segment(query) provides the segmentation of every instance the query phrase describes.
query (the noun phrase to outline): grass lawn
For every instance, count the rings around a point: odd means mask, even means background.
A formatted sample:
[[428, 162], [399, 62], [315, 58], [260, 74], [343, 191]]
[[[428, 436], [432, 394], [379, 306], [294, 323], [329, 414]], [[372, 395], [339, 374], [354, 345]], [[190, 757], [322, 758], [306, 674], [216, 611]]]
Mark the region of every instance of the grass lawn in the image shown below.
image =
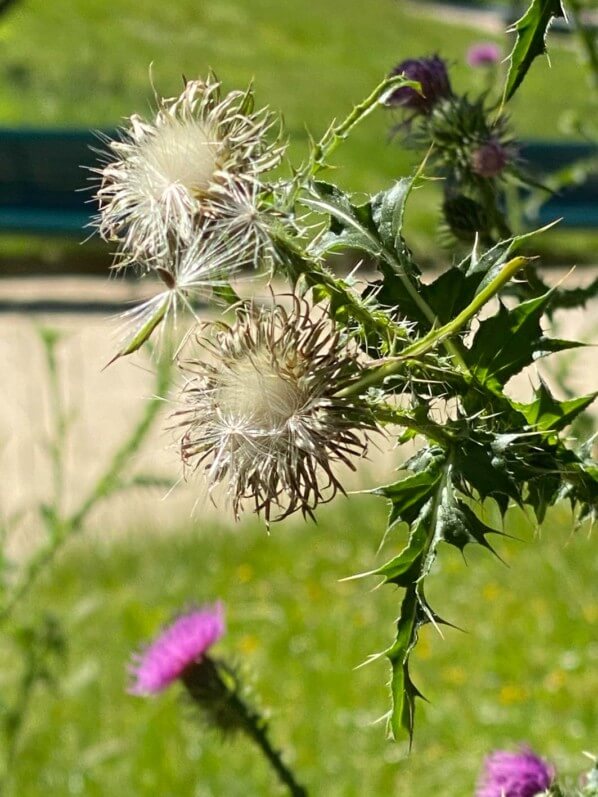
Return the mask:
[[[49, 610], [65, 625], [69, 647], [57, 692], [37, 689], [26, 725], [11, 796], [74, 795], [117, 797], [240, 797], [281, 793], [261, 760], [243, 739], [222, 742], [193, 721], [193, 709], [181, 702], [177, 687], [154, 700], [127, 696], [125, 668], [130, 651], [149, 638], [180, 606], [221, 598], [227, 605], [228, 632], [215, 651], [239, 663], [262, 702], [271, 708], [272, 735], [287, 751], [312, 794], [330, 797], [414, 797], [471, 795], [481, 758], [492, 748], [528, 741], [567, 773], [578, 773], [586, 766], [580, 751], [593, 748], [598, 718], [595, 698], [598, 658], [594, 542], [584, 532], [571, 536], [569, 515], [553, 511], [537, 541], [522, 516], [512, 515], [508, 528], [526, 541], [498, 540], [498, 548], [509, 568], [482, 550], [468, 553], [469, 567], [453, 549], [443, 548], [430, 594], [431, 604], [468, 633], [448, 629], [442, 641], [433, 629], [426, 629], [415, 657], [414, 679], [431, 702], [420, 705], [413, 752], [385, 740], [384, 723], [374, 723], [388, 708], [385, 684], [388, 674], [384, 661], [354, 670], [368, 655], [389, 643], [400, 596], [389, 587], [373, 591], [369, 579], [338, 583], [344, 576], [372, 568], [386, 511], [379, 499], [356, 495], [322, 511], [319, 526], [291, 521], [273, 527], [270, 537], [258, 523], [216, 527], [196, 521], [168, 540], [137, 529], [116, 544], [84, 538], [71, 546], [20, 608], [24, 618]], [[386, 543], [385, 554], [402, 543], [399, 533]], [[4, 688], [14, 675], [3, 665]]]
[[[220, 0], [216, 2], [139, 0], [22, 0], [0, 20], [0, 118], [2, 125], [111, 126], [133, 112], [145, 113], [152, 102], [149, 64], [157, 92], [165, 96], [179, 91], [181, 74], [192, 78], [214, 68], [228, 87], [242, 86], [254, 78], [259, 101], [282, 111], [292, 143], [290, 155], [296, 163], [305, 151], [307, 128], [318, 136], [334, 117], [341, 117], [371, 90], [396, 62], [406, 57], [439, 52], [455, 65], [452, 72], [457, 89], [476, 88], [483, 77], [465, 65], [465, 51], [474, 42], [491, 38], [487, 32], [444, 24], [438, 19], [413, 14], [414, 5], [396, 0], [343, 0], [319, 0], [300, 4], [275, 0]], [[562, 45], [556, 37], [551, 48], [551, 62], [537, 63], [512, 106], [513, 123], [520, 136], [563, 137], [565, 119], [577, 114], [582, 120], [592, 113], [591, 97], [568, 36]], [[387, 139], [391, 116], [380, 112], [364, 125], [339, 154], [338, 181], [357, 191], [376, 191], [412, 169], [413, 155]], [[408, 219], [411, 229], [410, 242], [424, 259], [443, 258], [433, 234], [438, 210], [438, 195], [432, 188], [415, 196]], [[587, 253], [593, 243], [570, 236], [565, 247], [577, 245]], [[500, 39], [506, 50], [506, 36]]]

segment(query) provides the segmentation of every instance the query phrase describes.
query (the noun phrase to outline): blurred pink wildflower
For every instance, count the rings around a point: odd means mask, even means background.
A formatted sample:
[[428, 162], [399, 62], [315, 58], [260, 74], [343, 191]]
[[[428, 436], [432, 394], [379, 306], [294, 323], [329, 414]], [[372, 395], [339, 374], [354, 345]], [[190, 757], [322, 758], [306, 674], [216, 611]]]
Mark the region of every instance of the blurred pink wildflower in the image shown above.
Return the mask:
[[468, 49], [466, 59], [468, 64], [472, 67], [479, 67], [492, 66], [496, 64], [501, 60], [502, 54], [501, 48], [497, 45], [491, 42], [483, 42], [473, 45]]
[[208, 650], [224, 634], [223, 606], [219, 602], [213, 606], [207, 606], [192, 610], [182, 615], [164, 629], [162, 633], [143, 651], [134, 655], [130, 671], [135, 680], [129, 692], [136, 695], [147, 695], [162, 691], [181, 676], [189, 667], [202, 659]]

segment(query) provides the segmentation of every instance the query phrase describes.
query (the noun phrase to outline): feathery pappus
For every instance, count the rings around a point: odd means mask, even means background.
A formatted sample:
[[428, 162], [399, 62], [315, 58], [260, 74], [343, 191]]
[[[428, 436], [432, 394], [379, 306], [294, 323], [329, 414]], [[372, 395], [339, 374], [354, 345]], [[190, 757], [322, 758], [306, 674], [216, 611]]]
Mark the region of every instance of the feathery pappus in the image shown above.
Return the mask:
[[342, 487], [332, 468], [339, 461], [354, 470], [353, 460], [367, 454], [367, 432], [377, 428], [370, 409], [360, 397], [341, 397], [336, 394], [358, 381], [362, 369], [356, 351], [344, 339], [332, 320], [324, 315], [317, 317], [309, 303], [294, 296], [290, 311], [278, 304], [271, 307], [241, 306], [232, 325], [217, 323], [211, 325], [211, 334], [195, 341], [212, 355], [212, 362], [188, 358], [180, 364], [188, 377], [181, 394], [182, 407], [176, 414], [184, 430], [181, 442], [181, 454], [184, 464], [194, 469], [202, 468], [210, 487], [224, 482], [236, 518], [244, 501], [249, 500], [270, 521], [273, 507], [280, 511], [278, 520], [298, 510], [310, 515], [318, 504], [332, 498]]

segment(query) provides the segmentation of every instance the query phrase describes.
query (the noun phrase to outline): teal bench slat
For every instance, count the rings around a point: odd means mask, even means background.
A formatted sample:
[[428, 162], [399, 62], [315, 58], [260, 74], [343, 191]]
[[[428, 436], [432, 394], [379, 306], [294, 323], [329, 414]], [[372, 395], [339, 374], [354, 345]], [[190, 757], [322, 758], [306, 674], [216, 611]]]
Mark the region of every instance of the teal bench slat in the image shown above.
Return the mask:
[[97, 166], [98, 154], [91, 149], [101, 147], [97, 134], [89, 130], [46, 130], [26, 128], [22, 129], [0, 129], [0, 231], [71, 235], [83, 237], [89, 232], [86, 228], [97, 211], [90, 180], [91, 174], [85, 167]]
[[0, 209], [0, 230], [9, 231], [20, 231], [28, 233], [46, 233], [55, 234], [59, 232], [67, 234], [79, 234], [84, 233], [85, 229], [90, 222], [90, 216], [88, 212], [64, 211], [55, 211], [44, 209], [4, 208]]
[[[92, 148], [102, 148], [97, 134], [89, 130], [46, 130], [26, 128], [0, 130], [0, 231], [52, 234], [86, 237], [90, 223], [97, 212], [97, 206], [93, 197], [91, 174], [86, 168], [98, 165], [98, 155]], [[598, 174], [594, 173], [586, 182], [566, 189], [551, 197], [541, 206], [537, 217], [529, 221], [542, 224], [562, 217], [561, 227], [580, 228], [598, 228]], [[577, 161], [595, 158], [598, 164], [598, 147], [592, 144], [545, 141], [527, 141], [521, 145], [521, 157], [540, 182], [549, 174]]]
[[549, 179], [551, 175], [577, 163], [586, 162], [594, 165], [584, 182], [564, 188], [553, 195], [548, 195], [529, 222], [540, 225], [562, 218], [558, 228], [577, 228], [598, 229], [598, 145], [587, 143], [536, 140], [523, 142], [520, 148], [520, 155], [526, 167], [539, 182]]

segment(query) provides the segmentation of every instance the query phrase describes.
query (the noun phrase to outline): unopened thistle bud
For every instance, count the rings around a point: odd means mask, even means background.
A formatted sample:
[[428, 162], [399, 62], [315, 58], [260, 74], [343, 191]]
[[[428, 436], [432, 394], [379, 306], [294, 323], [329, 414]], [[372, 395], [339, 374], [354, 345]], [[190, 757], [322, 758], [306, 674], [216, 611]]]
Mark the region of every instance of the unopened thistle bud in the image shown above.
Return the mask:
[[417, 113], [426, 114], [442, 99], [451, 96], [452, 92], [446, 64], [438, 55], [416, 59], [407, 59], [398, 64], [392, 71], [393, 75], [404, 74], [406, 78], [419, 82], [421, 86], [421, 93], [410, 87], [405, 86], [397, 89], [389, 97], [387, 104], [392, 107], [404, 107]]
[[509, 161], [509, 155], [505, 147], [498, 141], [494, 139], [488, 141], [473, 151], [471, 158], [471, 164], [473, 172], [481, 177], [488, 178], [492, 178], [497, 176], [502, 173]]
[[343, 341], [333, 322], [326, 317], [313, 318], [313, 312], [307, 302], [294, 298], [291, 311], [277, 305], [272, 308], [243, 307], [232, 325], [213, 324], [215, 333], [211, 340], [198, 341], [213, 355], [213, 363], [187, 359], [181, 366], [190, 375], [180, 397], [185, 405], [177, 414], [185, 430], [181, 442], [181, 455], [186, 466], [203, 469], [211, 488], [224, 482], [236, 518], [246, 498], [269, 520], [274, 505], [284, 517], [297, 510], [310, 515], [317, 504], [333, 497], [342, 486], [333, 472], [333, 464], [341, 462], [354, 469], [352, 459], [366, 455], [367, 441], [364, 432], [375, 428], [370, 411], [360, 399], [340, 398], [338, 392], [356, 382], [362, 370], [353, 351]]
[[484, 234], [489, 228], [491, 223], [487, 213], [483, 206], [474, 200], [462, 194], [445, 197], [442, 208], [445, 220], [452, 235], [459, 240], [469, 243], [473, 242], [477, 234]]
[[100, 206], [99, 231], [104, 239], [119, 242], [122, 264], [137, 261], [149, 266], [155, 257], [166, 257], [173, 241], [188, 243], [198, 234], [207, 235], [217, 229], [219, 236], [239, 237], [239, 222], [232, 228], [225, 223], [241, 200], [245, 205], [261, 175], [278, 164], [284, 152], [278, 141], [271, 142], [269, 134], [276, 120], [266, 109], [254, 111], [252, 91], [233, 91], [222, 97], [219, 81], [210, 76], [206, 81], [188, 81], [180, 97], [162, 100], [155, 118], [149, 122], [136, 115], [131, 117], [119, 140], [109, 142], [110, 153], [104, 166], [95, 170], [100, 176], [101, 184], [97, 194]]

